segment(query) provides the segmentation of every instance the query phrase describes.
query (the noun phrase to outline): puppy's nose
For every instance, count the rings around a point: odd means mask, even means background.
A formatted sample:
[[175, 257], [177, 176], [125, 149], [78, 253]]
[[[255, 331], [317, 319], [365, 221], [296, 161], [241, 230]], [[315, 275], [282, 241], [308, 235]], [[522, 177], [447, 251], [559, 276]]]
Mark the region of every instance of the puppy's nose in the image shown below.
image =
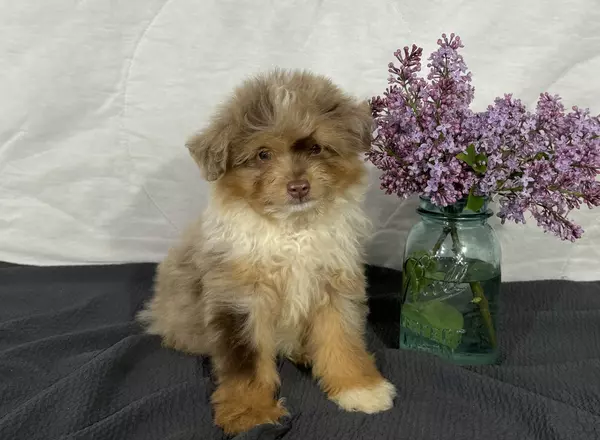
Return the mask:
[[310, 189], [310, 185], [307, 180], [303, 179], [304, 180], [296, 180], [288, 182], [287, 187], [287, 191], [290, 196], [296, 199], [300, 199], [308, 195]]

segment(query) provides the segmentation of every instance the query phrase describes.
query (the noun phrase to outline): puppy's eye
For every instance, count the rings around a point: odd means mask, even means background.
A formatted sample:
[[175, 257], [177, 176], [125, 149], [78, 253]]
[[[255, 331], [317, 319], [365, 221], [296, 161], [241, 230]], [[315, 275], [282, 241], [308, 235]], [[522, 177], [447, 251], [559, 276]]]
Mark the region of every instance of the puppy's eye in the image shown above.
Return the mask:
[[270, 151], [265, 150], [261, 150], [258, 154], [258, 158], [262, 161], [266, 161], [270, 160], [272, 156]]
[[310, 150], [310, 154], [314, 156], [315, 155], [319, 155], [323, 150], [323, 149], [320, 145], [316, 144], [312, 146]]

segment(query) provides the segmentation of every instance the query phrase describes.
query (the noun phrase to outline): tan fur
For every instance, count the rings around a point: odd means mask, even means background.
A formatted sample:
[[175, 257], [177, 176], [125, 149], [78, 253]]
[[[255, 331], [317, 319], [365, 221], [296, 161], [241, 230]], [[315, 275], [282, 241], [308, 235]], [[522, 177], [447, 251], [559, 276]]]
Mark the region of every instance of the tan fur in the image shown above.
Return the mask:
[[313, 362], [313, 373], [320, 378], [323, 388], [329, 395], [334, 396], [347, 389], [354, 388], [368, 387], [383, 380], [375, 367], [372, 357], [366, 351], [362, 334], [366, 312], [365, 297], [361, 294], [364, 290], [364, 284], [361, 275], [348, 276], [343, 274], [335, 280], [337, 286], [329, 285], [326, 290], [329, 295], [330, 301], [326, 306], [318, 308], [311, 323], [309, 352]]
[[[305, 72], [276, 71], [245, 82], [219, 110], [207, 128], [189, 141], [188, 148], [208, 181], [212, 182], [212, 197], [203, 217], [188, 229], [180, 243], [172, 249], [157, 270], [154, 296], [139, 316], [151, 333], [160, 335], [165, 345], [196, 355], [211, 355], [217, 379], [217, 389], [212, 398], [216, 423], [228, 433], [242, 432], [260, 423], [274, 423], [286, 412], [276, 397], [279, 380], [274, 361], [278, 354], [313, 366], [313, 371], [330, 398], [346, 409], [372, 413], [390, 408], [395, 388], [381, 377], [371, 356], [367, 353], [363, 335], [367, 310], [363, 269], [363, 241], [368, 233], [368, 222], [360, 206], [364, 195], [366, 174], [361, 154], [368, 148], [371, 137], [371, 118], [368, 107], [344, 94], [326, 78]], [[303, 199], [292, 199], [286, 188], [287, 182], [302, 178], [310, 183], [310, 193]]]
[[281, 401], [273, 401], [274, 389], [267, 387], [258, 387], [251, 382], [245, 381], [231, 381], [221, 385], [213, 395], [211, 399], [214, 407], [214, 417], [215, 423], [223, 428], [226, 434], [232, 435], [249, 430], [255, 426], [263, 424], [275, 424], [283, 416], [288, 414]]

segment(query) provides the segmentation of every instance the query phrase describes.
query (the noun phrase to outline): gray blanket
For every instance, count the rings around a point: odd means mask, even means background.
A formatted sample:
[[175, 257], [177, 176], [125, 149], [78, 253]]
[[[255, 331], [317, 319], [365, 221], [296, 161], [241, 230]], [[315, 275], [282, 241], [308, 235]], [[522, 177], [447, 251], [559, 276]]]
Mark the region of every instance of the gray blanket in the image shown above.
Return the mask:
[[[541, 439], [600, 440], [600, 283], [577, 283], [557, 281], [504, 284], [500, 327], [503, 362], [501, 366], [469, 368], [450, 365], [431, 356], [397, 350], [399, 306], [396, 294], [400, 282], [396, 272], [369, 268], [371, 308], [369, 339], [382, 371], [399, 389], [394, 410], [374, 416], [343, 412], [325, 398], [307, 372], [287, 362], [281, 362], [282, 390], [292, 415], [279, 426], [259, 427], [238, 439], [309, 439], [514, 440]], [[41, 268], [9, 266], [0, 267], [0, 440], [105, 439], [130, 440], [223, 439], [221, 431], [213, 426], [209, 397], [213, 388], [208, 361], [161, 348], [158, 338], [142, 335], [132, 318], [150, 292], [154, 266], [146, 264], [103, 267]]]

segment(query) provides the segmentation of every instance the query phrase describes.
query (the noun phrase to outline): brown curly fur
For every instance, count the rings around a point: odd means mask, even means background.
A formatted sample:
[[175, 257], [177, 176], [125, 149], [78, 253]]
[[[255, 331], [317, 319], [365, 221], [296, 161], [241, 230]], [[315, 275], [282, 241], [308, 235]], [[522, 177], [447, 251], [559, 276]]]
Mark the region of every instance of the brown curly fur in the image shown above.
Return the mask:
[[[218, 386], [212, 398], [216, 423], [231, 435], [263, 423], [274, 423], [287, 412], [275, 396], [279, 385], [275, 361], [278, 354], [309, 364], [328, 396], [346, 409], [373, 413], [391, 408], [395, 388], [382, 378], [365, 346], [363, 334], [367, 314], [362, 243], [368, 232], [368, 223], [360, 207], [365, 187], [365, 170], [361, 154], [368, 149], [371, 138], [371, 118], [368, 106], [349, 97], [325, 78], [305, 72], [274, 71], [250, 80], [237, 89], [231, 99], [217, 111], [209, 126], [189, 141], [188, 148], [208, 181], [212, 182], [212, 197], [205, 214], [189, 230], [158, 267], [154, 296], [140, 316], [150, 332], [161, 336], [165, 345], [196, 355], [211, 355]], [[301, 201], [290, 198], [286, 183], [299, 178], [311, 183], [309, 195]]]

